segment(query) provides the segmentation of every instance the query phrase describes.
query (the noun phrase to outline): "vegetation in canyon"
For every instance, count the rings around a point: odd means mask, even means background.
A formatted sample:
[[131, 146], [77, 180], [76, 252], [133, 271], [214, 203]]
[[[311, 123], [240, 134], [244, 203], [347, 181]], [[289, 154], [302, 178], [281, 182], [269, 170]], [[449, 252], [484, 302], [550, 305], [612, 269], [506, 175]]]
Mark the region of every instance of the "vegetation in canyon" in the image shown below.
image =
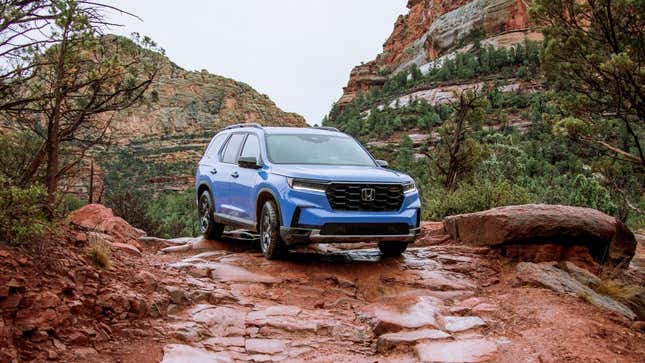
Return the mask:
[[[644, 134], [642, 110], [643, 80], [643, 34], [643, 12], [635, 1], [534, 1], [530, 13], [546, 37], [543, 42], [526, 41], [507, 48], [482, 47], [482, 33], [463, 38], [473, 44], [464, 52], [464, 41], [454, 46], [452, 56], [437, 58], [423, 73], [416, 64], [404, 71], [389, 76], [382, 86], [362, 91], [348, 104], [334, 106], [324, 124], [338, 127], [368, 143], [375, 140], [390, 140], [385, 144], [374, 141], [371, 148], [377, 157], [389, 159], [394, 167], [414, 175], [424, 195], [424, 217], [434, 219], [453, 214], [478, 211], [498, 206], [531, 202], [574, 205], [595, 208], [616, 216], [635, 228], [643, 228], [645, 221], [643, 188], [645, 177], [641, 143]], [[452, 101], [429, 102], [422, 97], [406, 96], [422, 90], [436, 88], [447, 85], [458, 85]], [[430, 135], [414, 148], [408, 134]], [[477, 107], [463, 108], [464, 97], [479, 99]], [[529, 84], [513, 90], [504, 89], [510, 83]], [[400, 137], [397, 148], [392, 146], [395, 137]], [[479, 122], [463, 122], [465, 116]]]

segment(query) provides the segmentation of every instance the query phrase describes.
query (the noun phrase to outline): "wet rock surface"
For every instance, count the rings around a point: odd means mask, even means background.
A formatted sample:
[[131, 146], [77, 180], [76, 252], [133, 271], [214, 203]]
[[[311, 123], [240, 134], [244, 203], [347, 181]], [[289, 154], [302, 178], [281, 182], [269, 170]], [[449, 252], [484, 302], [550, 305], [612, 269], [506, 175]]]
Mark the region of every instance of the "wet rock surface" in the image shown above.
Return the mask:
[[[332, 362], [337, 361], [482, 362], [486, 361], [525, 362], [538, 361], [536, 350], [523, 338], [521, 330], [507, 327], [507, 312], [502, 291], [529, 289], [540, 290], [542, 294], [555, 294], [546, 290], [519, 285], [504, 277], [505, 272], [495, 251], [487, 247], [469, 247], [449, 242], [446, 236], [439, 236], [438, 228], [430, 228], [432, 236], [423, 237], [436, 242], [410, 248], [401, 258], [383, 258], [373, 246], [327, 246], [311, 247], [291, 253], [282, 261], [267, 261], [259, 252], [253, 242], [223, 242], [214, 250], [194, 250], [177, 257], [167, 265], [194, 277], [195, 285], [206, 299], [194, 306], [168, 315], [168, 332], [179, 338], [188, 360], [192, 354], [222, 354], [232, 361], [299, 361]], [[165, 348], [165, 356], [174, 359], [181, 355], [181, 350]], [[634, 357], [602, 354], [603, 358], [634, 361]], [[592, 354], [579, 356], [583, 359], [599, 357]], [[492, 294], [487, 291], [499, 289], [502, 284], [505, 288]], [[583, 268], [568, 267], [582, 274]], [[513, 314], [513, 319], [531, 318]], [[551, 349], [560, 342], [550, 341]], [[225, 359], [218, 355], [210, 359]], [[227, 296], [221, 299], [212, 296]]]
[[[555, 292], [539, 283], [518, 283], [518, 264], [489, 247], [466, 246], [450, 239], [438, 223], [424, 223], [420, 242], [397, 258], [383, 258], [373, 244], [308, 246], [289, 253], [283, 260], [271, 261], [264, 259], [255, 241], [234, 240], [208, 241], [196, 238], [168, 241], [143, 238], [141, 256], [114, 248], [112, 269], [102, 270], [89, 266], [81, 270], [84, 247], [73, 253], [79, 261], [56, 257], [67, 264], [58, 268], [65, 278], [9, 273], [32, 261], [11, 257], [13, 252], [0, 248], [0, 317], [0, 361], [116, 362], [269, 362], [273, 361], [352, 362], [535, 362], [588, 361], [640, 362], [645, 350], [645, 338], [638, 323], [593, 305], [568, 291]], [[594, 274], [570, 262], [544, 264], [560, 271], [574, 281], [568, 284], [590, 289], [596, 282]], [[169, 254], [160, 252], [162, 246], [182, 247]], [[4, 348], [12, 340], [21, 351]]]
[[207, 352], [226, 352], [235, 361], [277, 361], [287, 359], [298, 360], [331, 361], [326, 354], [336, 354], [343, 361], [364, 360], [370, 357], [387, 357], [391, 355], [415, 361], [421, 359], [414, 347], [431, 341], [449, 350], [452, 343], [462, 341], [456, 333], [478, 333], [486, 324], [482, 318], [475, 316], [452, 316], [449, 309], [457, 300], [474, 295], [479, 287], [478, 282], [493, 278], [497, 271], [481, 254], [470, 253], [463, 247], [431, 247], [411, 248], [402, 258], [384, 259], [374, 247], [355, 250], [331, 247], [324, 253], [317, 251], [293, 252], [284, 261], [268, 261], [249, 244], [249, 250], [238, 253], [198, 253], [182, 257], [168, 266], [188, 274], [197, 270], [201, 271], [194, 280], [205, 297], [226, 291], [230, 297], [218, 304], [202, 302], [189, 309], [169, 314], [169, 333], [197, 351], [173, 346], [164, 349], [173, 360], [185, 350], [186, 357]]

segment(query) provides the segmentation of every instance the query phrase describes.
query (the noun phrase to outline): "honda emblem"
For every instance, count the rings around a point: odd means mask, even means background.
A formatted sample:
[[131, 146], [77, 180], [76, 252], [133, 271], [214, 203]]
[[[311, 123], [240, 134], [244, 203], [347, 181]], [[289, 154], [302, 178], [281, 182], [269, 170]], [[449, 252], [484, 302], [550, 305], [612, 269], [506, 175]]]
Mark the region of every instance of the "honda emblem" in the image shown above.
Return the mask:
[[361, 190], [361, 197], [362, 201], [369, 202], [371, 202], [375, 200], [376, 194], [376, 190], [372, 188], [365, 188]]

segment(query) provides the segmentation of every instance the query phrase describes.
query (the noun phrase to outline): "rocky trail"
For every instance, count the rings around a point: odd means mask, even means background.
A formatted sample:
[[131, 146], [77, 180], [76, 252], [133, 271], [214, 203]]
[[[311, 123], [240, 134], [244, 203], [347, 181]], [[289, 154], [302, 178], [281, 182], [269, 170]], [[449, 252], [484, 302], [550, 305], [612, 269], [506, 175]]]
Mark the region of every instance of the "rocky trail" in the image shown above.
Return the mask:
[[210, 361], [241, 361], [400, 362], [404, 361], [469, 362], [494, 361], [505, 362], [610, 361], [639, 362], [644, 354], [643, 335], [605, 312], [574, 297], [560, 296], [540, 288], [514, 286], [514, 275], [491, 249], [450, 244], [411, 248], [402, 258], [383, 259], [375, 248], [348, 250], [332, 248], [291, 253], [284, 261], [266, 261], [252, 242], [200, 243], [212, 247], [206, 250], [168, 257], [167, 266], [185, 273], [190, 287], [182, 299], [192, 300], [191, 305], [168, 314], [167, 334], [175, 340], [163, 346], [163, 362]]
[[[206, 241], [198, 238], [169, 241], [144, 237], [139, 240], [140, 252], [116, 243], [113, 249], [114, 266], [107, 272], [96, 273], [103, 282], [110, 273], [124, 285], [121, 290], [99, 288], [91, 306], [99, 305], [91, 319], [78, 320], [73, 327], [30, 330], [16, 317], [13, 324], [23, 335], [19, 343], [24, 360], [56, 360], [66, 362], [271, 362], [420, 362], [641, 362], [645, 352], [645, 335], [639, 322], [611, 310], [613, 306], [594, 306], [571, 290], [556, 291], [528, 272], [519, 273], [519, 265], [544, 273], [564, 265], [527, 262], [519, 263], [490, 246], [470, 246], [454, 240], [445, 232], [443, 223], [423, 223], [423, 237], [400, 258], [383, 258], [373, 245], [326, 245], [294, 251], [280, 261], [269, 261], [262, 256], [256, 241], [228, 239], [221, 241]], [[68, 306], [73, 300], [69, 292], [59, 299]], [[160, 250], [169, 247], [175, 252], [164, 253]], [[149, 307], [135, 307], [134, 300]], [[572, 268], [565, 276], [577, 276]], [[561, 286], [577, 286], [573, 281]], [[46, 333], [36, 340], [40, 330]]]

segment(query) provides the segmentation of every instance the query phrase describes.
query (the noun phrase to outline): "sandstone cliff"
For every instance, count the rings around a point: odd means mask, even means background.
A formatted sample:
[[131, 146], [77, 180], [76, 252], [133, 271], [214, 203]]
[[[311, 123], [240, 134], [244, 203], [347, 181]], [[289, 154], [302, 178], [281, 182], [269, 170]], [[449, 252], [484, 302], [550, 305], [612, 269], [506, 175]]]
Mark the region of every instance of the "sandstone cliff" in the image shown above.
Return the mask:
[[509, 46], [522, 42], [527, 38], [533, 40], [542, 38], [538, 33], [531, 31], [527, 8], [527, 0], [454, 0], [450, 1], [440, 0], [408, 0], [409, 14], [398, 17], [393, 32], [384, 44], [383, 51], [376, 59], [366, 64], [358, 66], [351, 72], [349, 81], [338, 104], [341, 108], [351, 102], [359, 92], [365, 92], [372, 87], [384, 84], [387, 79], [414, 64], [423, 69], [439, 58], [455, 52], [467, 44], [469, 39], [476, 38], [495, 46]]

